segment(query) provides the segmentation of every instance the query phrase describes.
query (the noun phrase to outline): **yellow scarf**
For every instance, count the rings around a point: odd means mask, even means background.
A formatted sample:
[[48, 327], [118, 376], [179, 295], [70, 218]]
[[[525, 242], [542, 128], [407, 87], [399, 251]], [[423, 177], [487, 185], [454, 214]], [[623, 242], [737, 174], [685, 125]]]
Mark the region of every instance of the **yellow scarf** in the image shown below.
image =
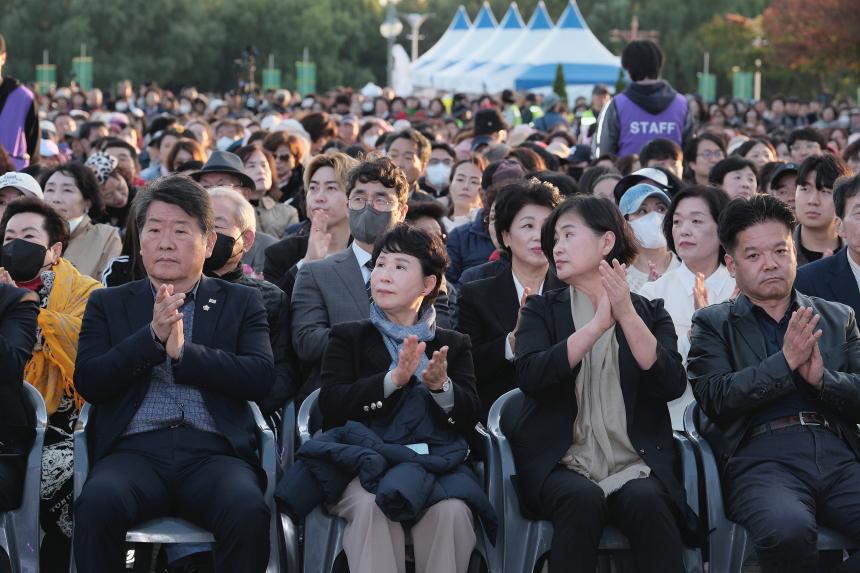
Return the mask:
[[89, 277], [81, 275], [66, 259], [60, 258], [52, 268], [55, 274], [54, 283], [48, 298], [47, 306], [39, 310], [38, 323], [45, 341], [41, 348], [37, 347], [25, 368], [25, 379], [41, 393], [46, 403], [48, 414], [54, 413], [58, 407], [62, 396], [66, 394], [74, 398], [79, 411], [84, 401], [75, 390], [73, 382], [74, 369], [83, 314], [90, 294], [94, 289], [103, 287], [100, 283]]

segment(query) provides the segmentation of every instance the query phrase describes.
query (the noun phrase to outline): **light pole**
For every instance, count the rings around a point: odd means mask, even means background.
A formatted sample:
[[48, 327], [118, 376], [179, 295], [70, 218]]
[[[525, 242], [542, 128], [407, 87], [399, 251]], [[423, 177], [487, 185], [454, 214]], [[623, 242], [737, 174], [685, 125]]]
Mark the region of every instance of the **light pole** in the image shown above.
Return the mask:
[[408, 13], [406, 19], [410, 26], [410, 32], [409, 37], [411, 41], [411, 59], [414, 63], [418, 58], [419, 44], [419, 40], [424, 38], [419, 33], [420, 28], [430, 15], [431, 14]]
[[381, 36], [387, 40], [387, 86], [391, 86], [392, 82], [393, 60], [393, 55], [392, 53], [394, 41], [403, 29], [403, 23], [399, 20], [395, 6], [399, 0], [379, 0], [382, 6], [387, 7], [385, 19], [379, 28]]

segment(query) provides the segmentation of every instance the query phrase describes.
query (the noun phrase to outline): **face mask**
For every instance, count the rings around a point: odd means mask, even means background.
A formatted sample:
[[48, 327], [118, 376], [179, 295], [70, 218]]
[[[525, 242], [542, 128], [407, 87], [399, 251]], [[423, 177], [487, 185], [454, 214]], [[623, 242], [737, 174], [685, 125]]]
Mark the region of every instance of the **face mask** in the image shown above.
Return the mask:
[[21, 239], [15, 239], [2, 247], [2, 255], [0, 261], [13, 280], [17, 282], [29, 281], [36, 277], [43, 266], [47, 250], [44, 246]]
[[365, 136], [362, 141], [363, 141], [364, 145], [371, 149], [375, 149], [375, 145], [378, 138], [378, 136]]
[[127, 102], [123, 101], [117, 101], [115, 105], [115, 109], [120, 112], [124, 112], [128, 109], [128, 105]]
[[448, 186], [451, 171], [451, 167], [442, 163], [427, 166], [426, 173], [427, 181], [433, 186], [437, 188], [443, 188]]
[[372, 112], [374, 108], [373, 103], [372, 101], [366, 101], [362, 103], [362, 110], [366, 113], [370, 113]]
[[204, 273], [210, 273], [223, 268], [234, 255], [234, 248], [237, 240], [232, 237], [220, 233], [216, 233], [216, 241], [211, 254], [204, 262], [203, 269]]
[[217, 140], [216, 145], [217, 149], [221, 151], [225, 151], [233, 144], [235, 140], [227, 136], [222, 136]]
[[390, 212], [383, 212], [377, 211], [367, 204], [364, 209], [358, 211], [350, 209], [348, 219], [351, 233], [355, 240], [368, 244], [372, 244], [382, 235], [394, 227], [395, 223], [396, 209]]
[[666, 239], [662, 231], [662, 226], [664, 215], [653, 211], [634, 221], [630, 221], [629, 224], [642, 247], [648, 249], [666, 248]]
[[179, 105], [179, 110], [180, 114], [187, 114], [192, 110], [191, 105], [186, 103], [183, 103]]

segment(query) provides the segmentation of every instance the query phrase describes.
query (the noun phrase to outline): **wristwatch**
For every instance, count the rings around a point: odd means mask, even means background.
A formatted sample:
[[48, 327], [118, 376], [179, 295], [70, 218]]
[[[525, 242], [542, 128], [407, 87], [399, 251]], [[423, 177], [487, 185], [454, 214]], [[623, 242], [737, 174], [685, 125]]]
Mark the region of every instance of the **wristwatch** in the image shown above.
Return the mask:
[[450, 390], [451, 386], [451, 382], [450, 379], [446, 379], [441, 388], [437, 390], [431, 390], [432, 393], [444, 393]]

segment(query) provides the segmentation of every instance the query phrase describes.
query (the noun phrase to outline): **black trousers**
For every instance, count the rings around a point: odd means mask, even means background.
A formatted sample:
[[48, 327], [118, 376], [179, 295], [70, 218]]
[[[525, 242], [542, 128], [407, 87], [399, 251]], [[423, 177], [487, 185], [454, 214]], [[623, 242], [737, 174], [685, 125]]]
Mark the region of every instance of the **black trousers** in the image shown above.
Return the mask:
[[[838, 436], [826, 429], [808, 426], [793, 426], [751, 439], [739, 449], [726, 465], [727, 513], [729, 518], [743, 525], [752, 537], [762, 569], [767, 573], [815, 572], [818, 566], [817, 535], [818, 523], [839, 531], [856, 541], [860, 541], [860, 464], [852, 450]], [[860, 571], [860, 553], [843, 564], [842, 571]]]
[[0, 456], [0, 512], [14, 510], [20, 507], [22, 497], [24, 480], [26, 468], [26, 455], [17, 456], [11, 455], [6, 456]]
[[559, 466], [550, 473], [541, 488], [540, 501], [542, 512], [550, 517], [554, 530], [549, 560], [549, 573], [594, 573], [597, 565], [599, 543], [605, 526], [609, 523], [619, 528], [629, 538], [637, 573], [679, 573], [683, 571], [683, 544], [678, 526], [671, 508], [672, 500], [660, 481], [652, 477], [632, 480], [607, 498], [595, 483], [575, 472]]
[[125, 534], [127, 530], [147, 520], [167, 515], [175, 515], [211, 531], [216, 539], [214, 547], [216, 570], [222, 572], [265, 572], [270, 550], [269, 533], [270, 514], [258, 475], [249, 464], [233, 455], [230, 445], [222, 436], [182, 427], [135, 435], [122, 439], [113, 451], [95, 464], [75, 505], [74, 552], [78, 570], [87, 573], [112, 573], [123, 570], [125, 562]]

